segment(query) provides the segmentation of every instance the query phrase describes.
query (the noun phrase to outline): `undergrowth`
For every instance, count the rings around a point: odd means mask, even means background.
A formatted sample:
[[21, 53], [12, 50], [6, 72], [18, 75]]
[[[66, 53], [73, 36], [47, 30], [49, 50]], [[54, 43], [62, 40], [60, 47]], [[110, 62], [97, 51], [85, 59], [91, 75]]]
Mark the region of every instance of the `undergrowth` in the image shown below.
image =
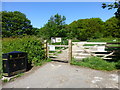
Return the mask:
[[116, 67], [116, 63], [114, 62], [109, 62], [104, 60], [99, 57], [90, 57], [86, 58], [82, 59], [84, 60], [78, 61], [75, 59], [72, 60], [71, 64], [74, 65], [82, 66], [87, 67], [94, 69], [101, 70], [108, 70], [106, 71], [116, 70], [117, 68]]

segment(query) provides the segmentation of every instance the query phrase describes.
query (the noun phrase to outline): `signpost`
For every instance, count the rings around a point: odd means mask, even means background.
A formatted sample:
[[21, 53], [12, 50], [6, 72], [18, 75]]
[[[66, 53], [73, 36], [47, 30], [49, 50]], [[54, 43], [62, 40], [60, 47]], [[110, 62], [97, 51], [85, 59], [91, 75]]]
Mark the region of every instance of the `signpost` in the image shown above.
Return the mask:
[[61, 37], [56, 37], [56, 42], [61, 42]]
[[49, 51], [55, 51], [55, 46], [53, 45], [49, 45]]
[[61, 37], [51, 37], [51, 43], [61, 42], [62, 41]]
[[51, 37], [51, 43], [55, 43], [56, 41], [54, 37]]

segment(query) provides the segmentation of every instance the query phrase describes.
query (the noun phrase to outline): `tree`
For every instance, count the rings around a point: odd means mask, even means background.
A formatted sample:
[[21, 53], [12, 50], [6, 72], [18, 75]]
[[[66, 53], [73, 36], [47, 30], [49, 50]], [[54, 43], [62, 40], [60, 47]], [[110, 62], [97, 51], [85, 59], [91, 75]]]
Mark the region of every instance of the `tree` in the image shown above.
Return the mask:
[[120, 1], [117, 2], [116, 0], [113, 4], [109, 4], [103, 3], [102, 6], [103, 10], [104, 8], [108, 8], [108, 10], [115, 8], [118, 10], [114, 13], [116, 17], [116, 18], [120, 19]]
[[92, 18], [88, 19], [81, 19], [77, 21], [72, 22], [72, 23], [67, 26], [69, 32], [68, 35], [70, 38], [72, 35], [72, 38], [76, 38], [80, 40], [86, 40], [92, 38], [98, 38], [103, 36], [104, 28], [104, 22], [99, 18]]
[[105, 37], [111, 36], [114, 37], [118, 37], [119, 39], [120, 35], [119, 36], [120, 32], [120, 29], [118, 25], [118, 19], [115, 17], [113, 17], [109, 19], [105, 22], [105, 35], [104, 33]]
[[5, 11], [2, 11], [2, 35], [3, 37], [7, 37], [21, 35], [25, 34], [30, 35], [31, 35], [35, 32], [32, 31], [34, 31], [32, 25], [29, 23], [31, 23], [30, 20], [27, 19], [25, 14], [22, 13], [18, 11], [11, 12], [7, 11], [9, 12]]
[[[113, 4], [106, 4], [106, 3], [103, 3], [102, 6], [103, 8], [108, 8], [108, 10], [115, 8], [118, 10], [114, 13], [115, 14], [115, 17], [112, 18], [107, 21], [107, 24], [108, 26], [107, 26], [109, 30], [108, 31], [109, 31], [109, 35], [111, 34], [113, 37], [120, 37], [119, 34], [120, 33], [120, 1], [115, 1]], [[113, 29], [110, 28], [109, 27], [112, 27]], [[108, 22], [110, 23], [108, 24]], [[114, 21], [114, 20], [116, 20]], [[116, 17], [116, 18], [115, 17]], [[118, 20], [117, 20], [118, 19]], [[113, 22], [114, 22], [114, 23]], [[112, 24], [111, 24], [112, 23]], [[110, 31], [111, 30], [111, 31]]]
[[65, 37], [65, 29], [64, 29], [66, 25], [65, 22], [66, 19], [65, 16], [62, 16], [58, 14], [55, 15], [50, 17], [50, 19], [49, 19], [47, 24], [43, 25], [45, 26], [41, 28], [40, 33], [41, 35], [42, 33], [42, 36], [46, 37], [44, 38], [57, 37]]

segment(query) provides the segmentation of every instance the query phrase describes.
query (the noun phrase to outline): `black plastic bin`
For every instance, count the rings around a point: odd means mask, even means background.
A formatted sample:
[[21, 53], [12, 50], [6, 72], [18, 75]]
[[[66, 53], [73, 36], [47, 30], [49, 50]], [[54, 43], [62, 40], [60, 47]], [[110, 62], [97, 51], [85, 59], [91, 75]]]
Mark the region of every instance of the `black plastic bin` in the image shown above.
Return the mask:
[[8, 53], [2, 54], [2, 58], [3, 64], [2, 62], [3, 68], [3, 76], [8, 76], [9, 77], [15, 75], [19, 73], [25, 72], [27, 69], [27, 53], [18, 51], [12, 51], [14, 52], [10, 52]]

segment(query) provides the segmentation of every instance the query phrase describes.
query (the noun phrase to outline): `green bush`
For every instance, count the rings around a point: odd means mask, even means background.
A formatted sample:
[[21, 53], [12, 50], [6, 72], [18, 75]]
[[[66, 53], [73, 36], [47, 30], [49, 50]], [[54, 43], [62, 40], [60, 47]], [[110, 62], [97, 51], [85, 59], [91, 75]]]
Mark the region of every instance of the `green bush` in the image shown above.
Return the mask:
[[115, 65], [117, 64], [113, 62], [108, 62], [104, 60], [100, 59], [102, 58], [96, 57], [87, 57], [89, 58], [85, 58], [81, 61], [76, 61], [74, 58], [71, 63], [71, 64], [76, 65], [87, 67], [89, 67], [93, 69], [101, 70], [105, 70], [109, 71], [114, 70], [116, 69]]
[[119, 69], [120, 69], [120, 60], [119, 60], [116, 65], [116, 68]]
[[42, 41], [36, 37], [34, 36], [24, 36], [26, 37], [18, 38], [3, 38], [3, 43], [2, 41], [3, 46], [2, 44], [3, 48], [2, 46], [2, 52], [5, 53], [11, 52], [14, 51], [19, 51], [28, 53], [28, 62], [34, 64], [32, 65], [37, 65], [37, 64], [42, 62], [45, 58], [45, 54], [43, 53], [45, 53], [43, 47], [42, 49], [43, 46]]

